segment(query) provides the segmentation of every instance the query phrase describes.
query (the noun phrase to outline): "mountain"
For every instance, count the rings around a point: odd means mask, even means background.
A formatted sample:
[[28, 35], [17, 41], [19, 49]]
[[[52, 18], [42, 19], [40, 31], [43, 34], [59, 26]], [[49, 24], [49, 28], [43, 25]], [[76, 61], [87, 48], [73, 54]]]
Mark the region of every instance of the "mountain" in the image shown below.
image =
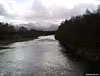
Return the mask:
[[46, 31], [53, 31], [57, 30], [59, 25], [57, 24], [52, 24], [48, 23], [50, 24], [46, 23], [41, 23], [43, 24], [37, 23], [28, 23], [26, 24], [21, 24], [18, 26], [23, 26], [27, 28], [28, 29], [33, 29]]

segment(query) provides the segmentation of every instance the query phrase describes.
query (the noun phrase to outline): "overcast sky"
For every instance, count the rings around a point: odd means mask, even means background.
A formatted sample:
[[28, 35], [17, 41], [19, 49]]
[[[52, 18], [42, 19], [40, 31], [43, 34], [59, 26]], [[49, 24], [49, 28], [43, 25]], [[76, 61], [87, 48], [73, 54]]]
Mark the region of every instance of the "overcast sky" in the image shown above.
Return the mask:
[[96, 7], [100, 4], [100, 0], [0, 0], [0, 23], [1, 21], [15, 23], [15, 24], [24, 23], [36, 23], [34, 22], [40, 23], [38, 22], [42, 23], [40, 22], [46, 23], [44, 22], [49, 23], [58, 23], [67, 18], [70, 18], [71, 16], [80, 15], [78, 14], [83, 14], [87, 8], [91, 10], [94, 10], [98, 8]]

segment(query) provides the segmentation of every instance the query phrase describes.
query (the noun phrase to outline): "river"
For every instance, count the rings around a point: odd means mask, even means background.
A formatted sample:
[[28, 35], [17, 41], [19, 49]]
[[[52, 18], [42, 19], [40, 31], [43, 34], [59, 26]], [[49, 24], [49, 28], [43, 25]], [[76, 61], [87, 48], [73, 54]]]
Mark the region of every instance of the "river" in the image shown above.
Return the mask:
[[58, 41], [54, 39], [54, 38], [53, 34], [52, 36], [42, 36], [36, 39], [28, 41], [20, 42], [16, 42], [9, 45], [6, 47], [11, 47], [8, 49], [4, 49], [0, 50], [0, 76], [86, 76], [84, 75], [88, 72], [89, 68], [86, 68], [90, 65], [82, 60], [72, 59], [66, 54], [66, 56], [62, 51], [66, 50], [64, 48], [60, 46]]

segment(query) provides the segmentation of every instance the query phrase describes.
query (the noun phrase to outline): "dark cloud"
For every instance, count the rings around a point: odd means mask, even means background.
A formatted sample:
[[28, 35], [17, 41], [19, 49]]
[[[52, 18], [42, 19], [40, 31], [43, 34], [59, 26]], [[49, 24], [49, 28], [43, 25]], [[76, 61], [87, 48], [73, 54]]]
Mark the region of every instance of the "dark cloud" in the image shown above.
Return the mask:
[[91, 10], [92, 11], [98, 8], [97, 7], [97, 6], [90, 4], [80, 4], [75, 6], [71, 9], [67, 9], [67, 8], [62, 6], [61, 8], [61, 6], [55, 7], [53, 11], [52, 12], [52, 18], [64, 19], [74, 16], [84, 14], [87, 9]]
[[0, 15], [3, 16], [8, 16], [8, 14], [2, 4], [0, 4]]
[[74, 6], [74, 8], [70, 10], [69, 11], [70, 16], [69, 14], [70, 18], [72, 16], [81, 15], [79, 14], [84, 14], [88, 8], [90, 11], [96, 10], [97, 8], [98, 7], [92, 4], [82, 4]]

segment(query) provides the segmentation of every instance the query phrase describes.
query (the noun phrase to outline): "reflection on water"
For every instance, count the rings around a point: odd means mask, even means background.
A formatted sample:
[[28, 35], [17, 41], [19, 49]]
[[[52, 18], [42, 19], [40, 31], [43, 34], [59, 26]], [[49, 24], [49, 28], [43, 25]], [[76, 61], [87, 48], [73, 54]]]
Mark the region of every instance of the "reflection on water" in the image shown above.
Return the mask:
[[8, 49], [0, 50], [0, 53], [4, 53], [2, 54], [0, 54], [0, 76], [83, 76], [87, 70], [87, 64], [84, 63], [79, 61], [74, 61], [70, 60], [67, 56], [66, 58], [62, 52], [61, 52], [63, 48], [59, 46], [58, 40], [57, 42], [54, 38], [54, 36], [44, 36], [42, 37], [38, 37], [40, 38], [30, 41], [20, 42], [14, 43], [10, 45], [7, 46], [12, 47], [13, 47], [12, 49]]

